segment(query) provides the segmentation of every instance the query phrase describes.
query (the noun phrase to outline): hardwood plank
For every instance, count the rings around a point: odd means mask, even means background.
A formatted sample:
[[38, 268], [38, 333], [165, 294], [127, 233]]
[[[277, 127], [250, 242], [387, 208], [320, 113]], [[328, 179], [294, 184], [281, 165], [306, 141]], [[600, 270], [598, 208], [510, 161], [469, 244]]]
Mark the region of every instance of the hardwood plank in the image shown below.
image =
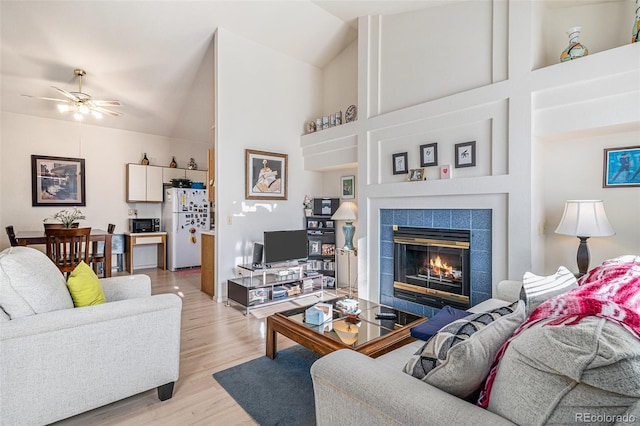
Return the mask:
[[[265, 351], [265, 319], [258, 319], [251, 315], [245, 316], [240, 308], [216, 302], [200, 290], [200, 273], [181, 274], [155, 268], [135, 271], [151, 276], [153, 294], [174, 293], [183, 298], [181, 334], [181, 354], [180, 377], [175, 386], [173, 399], [162, 402], [158, 400], [156, 388], [56, 423], [58, 425], [130, 425], [134, 424], [177, 425], [209, 425], [216, 424], [239, 425], [256, 425], [254, 421], [212, 377], [213, 373], [264, 355]], [[295, 343], [279, 335], [279, 347], [283, 349]], [[115, 275], [129, 275], [125, 272]]]

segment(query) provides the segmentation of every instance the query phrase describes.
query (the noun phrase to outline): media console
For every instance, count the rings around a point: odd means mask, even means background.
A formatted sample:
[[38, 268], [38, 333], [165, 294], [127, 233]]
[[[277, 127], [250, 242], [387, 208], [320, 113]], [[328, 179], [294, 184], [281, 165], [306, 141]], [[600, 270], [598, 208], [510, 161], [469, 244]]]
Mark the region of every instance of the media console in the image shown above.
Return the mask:
[[228, 290], [227, 307], [232, 300], [245, 308], [245, 314], [249, 314], [251, 309], [291, 300], [315, 294], [322, 295], [324, 287], [324, 279], [322, 274], [311, 272], [308, 276], [306, 272], [308, 264], [300, 262], [300, 264], [263, 268], [249, 264], [239, 265], [239, 277], [228, 280]]

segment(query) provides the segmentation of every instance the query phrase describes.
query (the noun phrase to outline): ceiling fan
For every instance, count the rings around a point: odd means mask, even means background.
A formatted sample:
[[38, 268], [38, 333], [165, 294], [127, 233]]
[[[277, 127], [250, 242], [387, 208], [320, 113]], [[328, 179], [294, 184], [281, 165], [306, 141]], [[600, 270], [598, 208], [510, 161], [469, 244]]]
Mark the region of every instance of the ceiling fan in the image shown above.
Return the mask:
[[42, 97], [27, 95], [22, 95], [27, 97], [51, 101], [59, 102], [58, 109], [61, 113], [72, 112], [75, 119], [79, 121], [83, 119], [85, 115], [91, 114], [95, 118], [100, 119], [105, 114], [115, 117], [122, 115], [121, 113], [105, 107], [117, 107], [122, 106], [118, 100], [93, 100], [90, 95], [82, 92], [82, 78], [86, 75], [86, 71], [81, 69], [75, 69], [74, 73], [79, 79], [79, 88], [77, 92], [71, 92], [52, 86], [51, 87], [61, 93], [66, 99]]

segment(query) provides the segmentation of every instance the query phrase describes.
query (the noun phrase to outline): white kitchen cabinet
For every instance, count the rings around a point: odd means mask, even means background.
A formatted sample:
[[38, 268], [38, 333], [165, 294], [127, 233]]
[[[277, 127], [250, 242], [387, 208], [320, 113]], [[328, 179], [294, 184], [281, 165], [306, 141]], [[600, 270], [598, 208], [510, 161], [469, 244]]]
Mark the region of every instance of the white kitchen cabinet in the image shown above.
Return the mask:
[[156, 166], [148, 166], [136, 164], [127, 164], [127, 202], [163, 202], [163, 168]]
[[193, 182], [200, 182], [204, 183], [206, 188], [207, 180], [208, 182], [207, 175], [207, 171], [201, 170], [193, 170], [187, 169], [186, 172], [186, 178], [191, 180]]
[[166, 185], [170, 185], [172, 179], [185, 179], [185, 169], [179, 168], [174, 168], [162, 167], [162, 180]]

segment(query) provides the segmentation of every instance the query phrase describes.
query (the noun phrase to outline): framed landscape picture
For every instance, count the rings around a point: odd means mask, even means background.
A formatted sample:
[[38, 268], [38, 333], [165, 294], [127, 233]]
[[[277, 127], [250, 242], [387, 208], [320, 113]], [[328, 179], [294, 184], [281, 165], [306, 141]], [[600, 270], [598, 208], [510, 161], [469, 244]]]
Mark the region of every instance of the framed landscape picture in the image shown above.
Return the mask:
[[341, 198], [346, 199], [355, 199], [355, 176], [342, 176], [341, 179], [341, 191], [342, 193]]
[[633, 187], [640, 186], [640, 146], [631, 146], [633, 147], [615, 148], [604, 149], [603, 180], [603, 188], [620, 187]]
[[246, 149], [245, 154], [245, 199], [274, 200], [287, 200], [288, 167], [287, 162], [289, 155]]
[[85, 160], [80, 158], [57, 157], [36, 155], [31, 155], [32, 206], [85, 206]]

